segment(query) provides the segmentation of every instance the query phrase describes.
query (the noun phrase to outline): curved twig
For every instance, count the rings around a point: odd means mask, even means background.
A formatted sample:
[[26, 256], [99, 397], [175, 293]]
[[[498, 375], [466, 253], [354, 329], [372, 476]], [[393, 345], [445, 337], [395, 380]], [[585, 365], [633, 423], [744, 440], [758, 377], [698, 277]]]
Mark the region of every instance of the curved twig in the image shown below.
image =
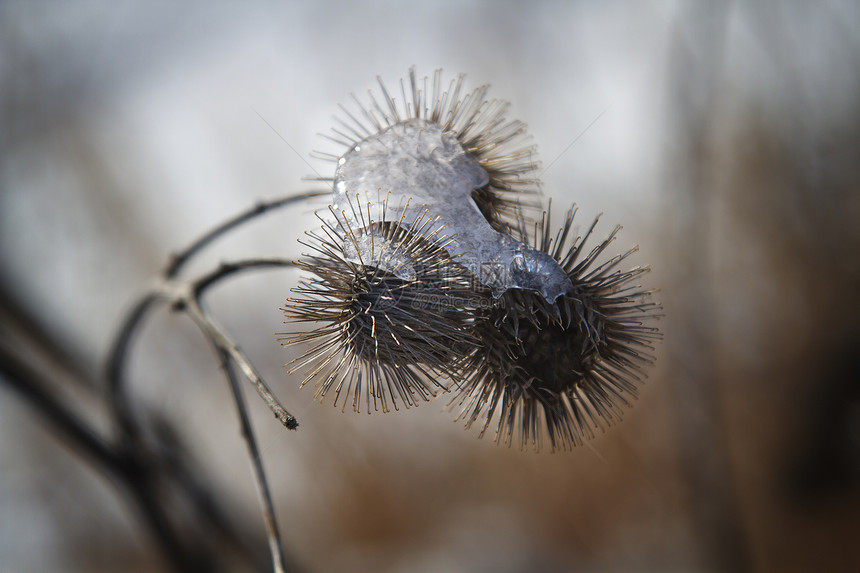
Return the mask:
[[298, 420], [284, 408], [273, 394], [255, 367], [247, 356], [218, 323], [207, 313], [201, 307], [196, 293], [192, 291], [183, 299], [184, 310], [219, 349], [227, 353], [251, 384], [279, 421], [288, 429], [295, 430], [298, 426]]
[[127, 436], [136, 434], [136, 430], [130, 402], [127, 393], [127, 385], [125, 381], [125, 366], [130, 345], [139, 326], [145, 316], [156, 303], [169, 301], [166, 292], [162, 289], [156, 289], [145, 294], [128, 314], [114, 342], [108, 357], [107, 372], [108, 398], [111, 404], [115, 422], [122, 435]]
[[229, 383], [236, 403], [243, 435], [245, 439], [251, 461], [252, 472], [257, 486], [257, 492], [263, 515], [273, 567], [274, 573], [285, 573], [287, 569], [284, 560], [284, 553], [271, 495], [259, 450], [238, 380], [231, 367], [229, 354], [222, 349], [216, 348], [221, 364]]
[[[253, 207], [227, 220], [191, 243], [190, 245], [174, 254], [163, 272], [164, 283], [142, 296], [127, 316], [109, 353], [106, 374], [110, 400], [114, 409], [115, 421], [121, 432], [125, 434], [133, 434], [135, 430], [130, 404], [127, 394], [124, 370], [129, 346], [137, 329], [145, 316], [157, 302], [177, 301], [177, 297], [170, 291], [176, 277], [186, 262], [217, 238], [242, 224], [273, 210], [291, 205], [297, 202], [326, 195], [329, 190], [312, 190], [269, 201], [262, 201]], [[225, 276], [246, 268], [265, 266], [289, 266], [293, 263], [285, 261], [278, 264], [277, 259], [270, 259], [271, 263], [263, 263], [264, 259], [254, 259], [259, 262], [234, 263], [232, 269], [227, 264], [200, 280], [197, 289], [201, 292]], [[290, 416], [292, 422], [282, 420], [288, 428], [296, 429], [295, 419]], [[271, 406], [271, 400], [264, 398]], [[266, 388], [265, 393], [271, 395]]]
[[221, 235], [246, 222], [270, 211], [301, 201], [330, 194], [331, 190], [311, 190], [275, 200], [259, 202], [253, 207], [227, 220], [203, 235], [184, 249], [173, 254], [167, 266], [163, 272], [163, 276], [168, 279], [174, 278], [179, 272], [186, 262], [199, 251]]
[[106, 467], [109, 472], [122, 472], [122, 462], [115, 450], [78, 416], [51, 395], [41, 376], [14, 352], [9, 350], [0, 343], [0, 380], [4, 380], [50, 422], [64, 438], [70, 441], [71, 445], [83, 451], [101, 467]]
[[236, 364], [277, 417], [289, 429], [296, 429], [299, 422], [281, 406], [247, 357], [203, 306], [201, 298], [205, 289], [226, 277], [238, 272], [256, 268], [293, 266], [293, 262], [280, 259], [251, 259], [232, 263], [224, 263], [215, 271], [201, 277], [189, 285], [189, 290], [183, 301], [183, 310], [191, 317], [215, 348], [232, 391], [239, 415], [243, 434], [247, 446], [265, 524], [270, 552], [275, 573], [285, 573], [284, 553], [269, 487], [254, 433], [237, 378], [231, 363]]
[[61, 403], [46, 389], [47, 385], [41, 375], [0, 344], [0, 380], [4, 380], [36, 409], [45, 419], [72, 446], [85, 452], [94, 464], [115, 482], [126, 486], [137, 507], [148, 524], [149, 530], [162, 550], [172, 570], [179, 572], [200, 571], [209, 571], [215, 566], [207, 555], [194, 551], [180, 542], [178, 533], [161, 504], [157, 503], [156, 470], [148, 464], [143, 451], [129, 446], [125, 441], [116, 447], [101, 437], [79, 417]]
[[260, 258], [246, 259], [238, 261], [221, 263], [217, 269], [201, 276], [190, 283], [194, 294], [198, 296], [211, 286], [223, 279], [242, 271], [269, 268], [291, 268], [296, 267], [295, 262], [289, 259], [277, 258]]
[[[214, 228], [171, 257], [163, 273], [161, 282], [139, 299], [127, 316], [109, 352], [106, 372], [109, 401], [116, 425], [119, 430], [118, 442], [120, 451], [135, 451], [143, 447], [143, 440], [134, 419], [125, 373], [130, 347], [139, 328], [147, 314], [159, 303], [171, 304], [174, 309], [186, 312], [204, 333], [216, 349], [234, 394], [242, 428], [248, 448], [266, 527], [274, 571], [278, 573], [285, 572], [284, 556], [272, 501], [260, 455], [235, 372], [231, 368], [235, 364], [284, 426], [291, 430], [299, 427], [296, 418], [285, 409], [273, 394], [251, 361], [220, 325], [202, 308], [201, 297], [205, 291], [225, 278], [247, 270], [264, 268], [293, 267], [293, 261], [276, 258], [257, 258], [222, 264], [216, 269], [189, 281], [180, 281], [175, 279], [189, 260], [218, 237], [243, 224], [267, 212], [311, 198], [325, 195], [329, 191], [310, 191], [275, 200], [261, 203]], [[174, 564], [183, 563], [183, 552], [169, 539], [159, 539]], [[160, 526], [153, 521], [153, 515], [147, 514], [147, 518], [156, 534], [165, 534], [169, 528]]]

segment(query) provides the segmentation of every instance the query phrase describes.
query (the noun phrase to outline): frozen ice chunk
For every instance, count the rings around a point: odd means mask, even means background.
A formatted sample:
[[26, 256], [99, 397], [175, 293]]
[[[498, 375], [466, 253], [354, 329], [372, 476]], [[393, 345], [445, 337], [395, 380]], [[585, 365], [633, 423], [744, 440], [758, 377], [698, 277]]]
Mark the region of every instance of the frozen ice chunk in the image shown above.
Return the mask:
[[[333, 207], [356, 229], [366, 228], [372, 222], [402, 220], [405, 227], [420, 218], [431, 221], [421, 230], [425, 236], [435, 232], [453, 239], [446, 247], [453, 258], [472, 271], [497, 297], [510, 288], [534, 289], [551, 302], [572, 285], [565, 272], [552, 257], [492, 228], [472, 199], [472, 191], [488, 184], [489, 176], [476, 160], [469, 155], [453, 133], [443, 131], [436, 123], [417, 118], [400, 122], [361, 141], [340, 158], [335, 172]], [[388, 270], [408, 273], [408, 263], [399, 260], [390, 263], [397, 267]], [[344, 246], [346, 257], [355, 252], [356, 246]]]
[[344, 241], [343, 250], [346, 260], [361, 263], [388, 271], [404, 281], [416, 280], [417, 274], [411, 260], [406, 253], [399, 249], [379, 233], [371, 232], [357, 235], [353, 233], [354, 238], [347, 236]]

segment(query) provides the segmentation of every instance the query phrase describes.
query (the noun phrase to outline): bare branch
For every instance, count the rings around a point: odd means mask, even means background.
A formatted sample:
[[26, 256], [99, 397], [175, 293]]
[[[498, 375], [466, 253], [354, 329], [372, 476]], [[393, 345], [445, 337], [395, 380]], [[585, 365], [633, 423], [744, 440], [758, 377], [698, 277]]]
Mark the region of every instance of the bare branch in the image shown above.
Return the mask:
[[287, 429], [295, 430], [298, 426], [298, 420], [284, 408], [270, 390], [261, 376], [245, 353], [232, 340], [224, 330], [201, 306], [199, 300], [196, 296], [188, 296], [184, 301], [185, 305], [184, 310], [213, 343], [221, 350], [227, 353], [232, 361], [236, 364], [277, 418]]
[[268, 541], [274, 573], [285, 573], [284, 554], [274, 508], [261, 457], [242, 393], [236, 376], [231, 367], [229, 354], [215, 345], [223, 369], [231, 387], [239, 415], [243, 434], [248, 448], [252, 471], [257, 487], [257, 491], [267, 533]]
[[34, 407], [70, 444], [74, 448], [85, 452], [99, 466], [103, 466], [111, 472], [122, 472], [122, 461], [110, 445], [106, 442], [78, 416], [52, 396], [41, 376], [14, 353], [8, 350], [4, 345], [0, 345], [0, 380], [5, 380], [10, 387], [16, 391]]
[[98, 433], [58, 400], [46, 389], [48, 385], [41, 375], [5, 347], [0, 344], [0, 380], [4, 380], [34, 407], [68, 444], [75, 452], [82, 451], [102, 471], [114, 481], [127, 487], [137, 507], [145, 519], [149, 530], [164, 553], [172, 570], [179, 572], [198, 571], [212, 571], [215, 565], [209, 556], [181, 543], [181, 537], [171, 522], [163, 506], [159, 501], [157, 481], [159, 476], [158, 468], [149, 457], [149, 452], [145, 451], [136, 440], [126, 440], [115, 446], [104, 440]]
[[125, 366], [130, 345], [137, 330], [143, 319], [155, 303], [169, 300], [166, 293], [162, 288], [145, 294], [138, 302], [126, 318], [109, 354], [107, 368], [107, 377], [108, 391], [116, 424], [122, 434], [129, 435], [136, 433], [130, 400], [127, 395], [125, 376]]
[[[237, 366], [283, 425], [289, 429], [296, 429], [299, 423], [279, 402], [249, 359], [225, 331], [202, 306], [201, 298], [207, 289], [226, 278], [247, 270], [292, 267], [293, 261], [277, 258], [256, 258], [221, 264], [218, 268], [191, 280], [175, 280], [178, 274], [188, 260], [221, 235], [269, 211], [311, 198], [325, 195], [329, 191], [311, 191], [259, 204], [218, 226], [172, 257], [165, 270], [161, 282], [139, 299], [126, 318], [109, 353], [106, 373], [111, 410], [119, 432], [118, 440], [120, 451], [134, 452], [143, 447], [143, 439], [134, 419], [125, 373], [130, 348], [136, 334], [144, 319], [157, 303], [165, 303], [188, 314], [215, 347], [233, 391], [249, 453], [265, 522], [272, 561], [276, 573], [286, 572], [283, 552], [271, 497], [259, 452], [233, 365]], [[181, 547], [175, 542], [174, 535], [156, 503], [145, 502], [153, 493], [151, 479], [142, 478], [129, 484], [140, 504], [153, 506], [145, 516], [174, 564], [189, 563]], [[200, 509], [208, 508], [205, 503]]]
[[163, 276], [168, 279], [172, 279], [178, 274], [185, 263], [199, 251], [220, 236], [240, 225], [275, 209], [285, 207], [297, 202], [330, 194], [331, 190], [311, 190], [275, 200], [259, 202], [253, 207], [229, 219], [211, 230], [193, 242], [186, 248], [173, 254], [167, 266], [163, 272]]
[[222, 263], [217, 269], [198, 278], [191, 282], [192, 288], [195, 296], [199, 296], [209, 287], [223, 279], [240, 272], [251, 270], [269, 268], [290, 268], [296, 266], [293, 260], [278, 258], [254, 258], [231, 262]]
[[233, 393], [249, 455], [265, 524], [270, 552], [275, 573], [284, 573], [286, 569], [283, 550], [273, 504], [259, 450], [238, 380], [231, 363], [236, 364], [277, 417], [289, 429], [296, 429], [299, 422], [281, 406], [247, 357], [203, 307], [201, 297], [205, 289], [226, 277], [241, 271], [260, 268], [292, 266], [292, 262], [281, 259], [249, 259], [232, 263], [224, 263], [216, 270], [201, 277], [189, 285], [187, 294], [183, 297], [182, 308], [195, 322], [215, 348]]
[[[128, 315], [115, 341], [108, 357], [107, 376], [108, 388], [118, 426], [123, 433], [133, 433], [135, 429], [129, 400], [126, 392], [125, 367], [129, 346], [137, 329], [146, 315], [157, 302], [181, 303], [181, 295], [177, 297], [174, 279], [188, 260], [217, 238], [233, 229], [266, 213], [298, 202], [328, 194], [329, 190], [312, 190], [269, 201], [264, 201], [224, 222], [194, 241], [186, 248], [174, 254], [163, 273], [165, 281], [141, 298]], [[245, 269], [264, 267], [292, 266], [292, 262], [280, 259], [251, 259], [236, 263], [224, 264], [217, 270], [196, 280], [195, 290], [198, 294], [225, 277]], [[298, 425], [292, 416], [284, 416], [285, 410], [278, 404], [257, 375], [259, 393], [288, 428], [293, 429]], [[249, 377], [253, 384], [255, 378]], [[178, 290], [183, 290], [180, 284]]]

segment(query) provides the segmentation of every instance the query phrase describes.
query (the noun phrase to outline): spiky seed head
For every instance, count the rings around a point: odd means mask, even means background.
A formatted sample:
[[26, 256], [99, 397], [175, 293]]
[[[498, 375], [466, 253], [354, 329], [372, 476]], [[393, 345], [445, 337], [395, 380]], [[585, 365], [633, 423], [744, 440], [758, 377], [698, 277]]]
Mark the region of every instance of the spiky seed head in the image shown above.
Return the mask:
[[[547, 444], [552, 450], [569, 449], [594, 436], [595, 429], [602, 429], [621, 419], [623, 407], [638, 396], [637, 384], [645, 377], [643, 369], [653, 361], [653, 344], [662, 337], [657, 329], [646, 324], [659, 316], [660, 306], [651, 300], [652, 291], [643, 289], [634, 282], [649, 269], [641, 267], [620, 271], [619, 266], [634, 250], [599, 263], [599, 259], [619, 231], [619, 227], [588, 253], [583, 249], [594, 229], [596, 220], [583, 236], [570, 241], [575, 209], [570, 209], [560, 232], [552, 239], [545, 221], [541, 222], [532, 239], [536, 247], [556, 259], [571, 279], [572, 287], [552, 303], [533, 291], [509, 289], [495, 305], [484, 305], [484, 318], [476, 323], [475, 332], [481, 342], [463, 369], [465, 381], [450, 405], [463, 408], [458, 419], [465, 419], [467, 428], [480, 420], [482, 436], [494, 424], [496, 442], [539, 448]], [[521, 227], [518, 234], [525, 240], [528, 233]]]
[[304, 355], [293, 361], [291, 371], [304, 370], [303, 385], [314, 381], [317, 399], [333, 393], [335, 404], [361, 411], [363, 401], [366, 412], [413, 406], [447, 388], [448, 382], [478, 342], [471, 333], [475, 314], [469, 310], [480, 300], [472, 290], [471, 275], [450, 259], [445, 248], [448, 237], [423, 234], [429, 220], [421, 216], [407, 226], [402, 222], [370, 223], [362, 229], [352, 228], [346, 218], [335, 214], [335, 221], [324, 218], [319, 232], [309, 232], [303, 244], [311, 250], [298, 265], [316, 277], [301, 281], [283, 309], [289, 322], [318, 323], [317, 327], [307, 332], [284, 335], [283, 344], [301, 344], [309, 347]]
[[[484, 84], [468, 93], [464, 88], [464, 73], [444, 85], [441, 68], [435, 71], [432, 82], [426, 77], [418, 79], [414, 67], [409, 70], [408, 84], [401, 78], [398, 90], [389, 91], [382, 79], [378, 78], [379, 94], [368, 91], [369, 103], [364, 105], [353, 95], [355, 113], [341, 105], [345, 118], [334, 118], [338, 125], [324, 138], [350, 149], [393, 125], [416, 118], [437, 124], [443, 131], [453, 133], [462, 146], [489, 175], [489, 183], [473, 191], [473, 198], [484, 216], [497, 231], [510, 232], [521, 218], [532, 221], [540, 212], [539, 162], [535, 158], [536, 150], [522, 121], [506, 119], [509, 102], [488, 98], [489, 86]], [[317, 158], [337, 162], [341, 155], [315, 152]], [[324, 181], [332, 182], [333, 178], [319, 177]]]

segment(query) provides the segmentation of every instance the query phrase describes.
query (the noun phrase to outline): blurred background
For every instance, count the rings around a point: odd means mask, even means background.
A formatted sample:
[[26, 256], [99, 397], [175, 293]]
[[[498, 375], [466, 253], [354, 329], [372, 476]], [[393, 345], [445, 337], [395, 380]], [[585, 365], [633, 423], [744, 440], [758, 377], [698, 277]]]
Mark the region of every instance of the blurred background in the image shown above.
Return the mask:
[[[285, 329], [279, 308], [298, 278], [296, 271], [260, 271], [223, 283], [208, 299], [216, 316], [231, 330], [301, 425], [296, 433], [285, 431], [251, 390], [247, 394], [291, 564], [304, 571], [461, 572], [572, 571], [856, 571], [860, 565], [860, 10], [854, 1], [665, 2], [647, 2], [323, 2], [217, 3], [2, 2], [0, 10], [0, 340], [17, 358], [43, 374], [49, 393], [109, 439], [113, 432], [105, 405], [104, 363], [125, 313], [156, 277], [170, 253], [255, 201], [319, 187], [300, 178], [333, 169], [307, 154], [330, 147], [316, 134], [332, 127], [338, 103], [374, 87], [377, 74], [392, 86], [414, 64], [421, 75], [466, 73], [468, 87], [491, 83], [491, 95], [511, 102], [510, 117], [526, 121], [540, 153], [544, 193], [560, 208], [577, 202], [582, 224], [602, 211], [601, 233], [623, 223], [617, 251], [641, 245], [633, 263], [653, 266], [646, 280], [666, 308], [656, 366], [626, 420], [574, 452], [536, 454], [497, 446], [454, 423], [443, 399], [393, 414], [356, 415], [313, 402], [313, 392], [281, 366], [293, 358], [275, 339]], [[0, 386], [0, 568], [4, 571], [160, 571], [168, 567], [122, 482], [81, 453], [7, 383]], [[160, 308], [145, 322], [131, 350], [131, 388], [141, 421], [148, 427], [170, 427], [170, 441], [216, 497], [227, 518], [266, 566], [267, 552], [262, 522], [232, 397], [207, 342], [187, 318]], [[299, 256], [298, 236], [313, 225], [318, 201], [271, 214], [212, 245], [191, 270], [246, 256]], [[253, 570], [253, 566], [233, 555], [226, 570]]]

